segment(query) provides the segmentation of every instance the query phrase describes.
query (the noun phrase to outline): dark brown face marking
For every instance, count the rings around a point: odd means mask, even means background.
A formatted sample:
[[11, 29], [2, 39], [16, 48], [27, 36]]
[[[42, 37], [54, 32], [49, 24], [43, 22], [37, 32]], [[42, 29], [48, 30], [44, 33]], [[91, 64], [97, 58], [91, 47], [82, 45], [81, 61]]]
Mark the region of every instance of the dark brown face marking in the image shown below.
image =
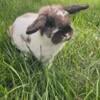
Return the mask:
[[42, 36], [43, 34], [47, 35], [48, 38], [50, 38], [53, 30], [54, 30], [56, 26], [55, 23], [55, 19], [53, 17], [47, 16], [47, 18], [45, 26], [41, 29], [40, 30]]
[[65, 34], [68, 34], [71, 38], [73, 31], [72, 33], [73, 30], [72, 29], [69, 25], [65, 25], [67, 26], [61, 27], [55, 34], [54, 32], [54, 36], [52, 38], [52, 42], [55, 44], [57, 44], [61, 42], [61, 40], [62, 42], [65, 37], [67, 41], [68, 40], [70, 39], [67, 39], [67, 35]]

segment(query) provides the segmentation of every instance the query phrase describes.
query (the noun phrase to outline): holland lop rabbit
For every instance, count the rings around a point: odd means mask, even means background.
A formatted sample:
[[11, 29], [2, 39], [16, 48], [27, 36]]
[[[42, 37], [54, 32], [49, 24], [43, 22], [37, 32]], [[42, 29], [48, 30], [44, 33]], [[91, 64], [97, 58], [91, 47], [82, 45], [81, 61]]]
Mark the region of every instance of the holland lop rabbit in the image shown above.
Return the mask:
[[55, 55], [59, 52], [68, 40], [71, 39], [71, 38], [73, 34], [73, 30], [71, 26], [70, 17], [69, 15], [80, 11], [88, 8], [88, 5], [74, 5], [66, 7], [64, 7], [60, 5], [47, 5], [49, 6], [42, 7], [39, 11], [38, 13], [27, 13], [23, 15], [18, 17], [14, 22], [12, 26], [10, 26], [9, 34], [11, 38], [12, 42], [19, 50], [24, 52], [27, 53], [31, 51], [34, 56], [39, 60], [44, 63], [47, 63], [53, 59]]

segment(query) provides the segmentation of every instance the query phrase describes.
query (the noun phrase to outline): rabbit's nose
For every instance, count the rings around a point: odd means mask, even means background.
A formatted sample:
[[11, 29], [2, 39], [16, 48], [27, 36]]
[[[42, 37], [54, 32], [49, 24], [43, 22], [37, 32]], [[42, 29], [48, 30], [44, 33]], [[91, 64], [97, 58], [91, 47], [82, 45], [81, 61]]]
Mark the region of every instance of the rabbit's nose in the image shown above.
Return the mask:
[[66, 41], [70, 40], [72, 36], [72, 33], [66, 33], [63, 40]]
[[65, 35], [66, 39], [70, 39], [71, 37], [72, 36], [68, 33]]

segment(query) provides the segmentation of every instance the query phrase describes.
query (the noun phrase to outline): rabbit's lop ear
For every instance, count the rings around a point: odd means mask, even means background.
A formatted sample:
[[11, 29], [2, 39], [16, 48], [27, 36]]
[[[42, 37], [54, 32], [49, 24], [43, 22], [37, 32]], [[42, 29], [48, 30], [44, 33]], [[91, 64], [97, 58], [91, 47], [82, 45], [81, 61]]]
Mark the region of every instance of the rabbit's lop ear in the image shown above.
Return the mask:
[[69, 14], [73, 14], [82, 10], [84, 10], [90, 7], [89, 6], [88, 4], [84, 4], [82, 5], [73, 5], [66, 7], [64, 7], [65, 10], [69, 12]]
[[46, 22], [46, 16], [44, 15], [39, 15], [39, 16], [27, 29], [26, 34], [31, 34], [35, 32], [44, 27], [44, 26]]

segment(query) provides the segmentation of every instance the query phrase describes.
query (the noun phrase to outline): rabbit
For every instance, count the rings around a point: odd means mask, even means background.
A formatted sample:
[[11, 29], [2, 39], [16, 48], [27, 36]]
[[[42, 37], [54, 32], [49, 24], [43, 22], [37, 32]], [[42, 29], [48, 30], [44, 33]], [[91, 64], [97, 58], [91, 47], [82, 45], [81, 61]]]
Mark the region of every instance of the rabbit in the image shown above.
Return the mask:
[[86, 3], [86, 5], [82, 4], [84, 5], [72, 5], [65, 7], [61, 5], [48, 5], [41, 8], [38, 13], [26, 13], [21, 16], [17, 17], [13, 24], [12, 26], [11, 24], [9, 31], [9, 35], [11, 38], [13, 44], [21, 51], [25, 53], [29, 53], [31, 51], [34, 56], [40, 61], [43, 63], [47, 63], [53, 60], [54, 58], [57, 54], [64, 46], [68, 40], [70, 40], [73, 35], [73, 29], [71, 26], [71, 24], [70, 15], [80, 11], [80, 10], [84, 10], [88, 8], [89, 7]]

